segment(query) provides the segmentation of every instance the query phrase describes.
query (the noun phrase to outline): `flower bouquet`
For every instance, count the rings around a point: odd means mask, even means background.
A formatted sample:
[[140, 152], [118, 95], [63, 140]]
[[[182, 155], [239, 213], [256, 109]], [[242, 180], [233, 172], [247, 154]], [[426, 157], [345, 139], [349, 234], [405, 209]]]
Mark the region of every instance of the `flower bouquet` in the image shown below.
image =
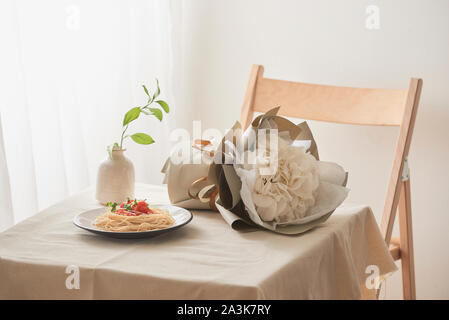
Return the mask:
[[350, 190], [346, 188], [347, 174], [343, 168], [335, 163], [320, 161], [316, 144], [306, 122], [296, 125], [285, 118], [277, 116], [279, 106], [254, 119], [251, 126], [243, 133], [238, 121], [226, 134], [214, 154], [214, 162], [209, 166], [208, 179], [218, 190], [218, 196], [215, 202], [216, 207], [225, 220], [234, 228], [245, 226], [256, 226], [284, 234], [296, 234], [304, 232], [325, 221], [344, 200]]

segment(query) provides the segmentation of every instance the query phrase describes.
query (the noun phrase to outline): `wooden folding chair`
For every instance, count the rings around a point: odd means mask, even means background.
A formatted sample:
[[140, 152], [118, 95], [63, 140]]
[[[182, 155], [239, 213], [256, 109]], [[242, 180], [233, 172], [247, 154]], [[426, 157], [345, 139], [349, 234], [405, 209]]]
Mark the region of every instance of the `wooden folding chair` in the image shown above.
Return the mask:
[[[393, 258], [402, 260], [403, 299], [416, 299], [412, 228], [410, 188], [410, 176], [407, 161], [422, 85], [422, 79], [411, 78], [408, 90], [354, 88], [293, 82], [266, 78], [263, 77], [264, 68], [260, 65], [253, 65], [250, 75], [242, 108], [240, 121], [243, 127], [247, 128], [251, 123], [254, 112], [265, 112], [275, 106], [281, 106], [281, 115], [305, 119], [347, 124], [390, 126], [400, 126], [400, 133], [398, 139], [380, 228]], [[399, 220], [400, 238], [392, 238], [392, 233], [397, 207], [399, 211]]]

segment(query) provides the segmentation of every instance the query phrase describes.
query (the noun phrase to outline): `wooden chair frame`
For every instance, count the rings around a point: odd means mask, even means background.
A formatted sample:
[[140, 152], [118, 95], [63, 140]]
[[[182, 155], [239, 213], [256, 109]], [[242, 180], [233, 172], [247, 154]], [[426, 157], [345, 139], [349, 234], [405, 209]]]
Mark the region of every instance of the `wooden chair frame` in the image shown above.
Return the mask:
[[[249, 126], [253, 118], [254, 112], [265, 112], [275, 106], [282, 106], [280, 111], [282, 115], [304, 119], [349, 124], [388, 126], [396, 126], [401, 127], [396, 147], [380, 228], [392, 256], [396, 260], [402, 259], [403, 299], [416, 299], [410, 189], [410, 176], [407, 161], [422, 85], [422, 79], [411, 78], [408, 90], [353, 88], [311, 84], [263, 78], [264, 67], [260, 65], [253, 65], [250, 74], [242, 107], [240, 122], [245, 129]], [[397, 208], [399, 212], [399, 238], [391, 237]]]

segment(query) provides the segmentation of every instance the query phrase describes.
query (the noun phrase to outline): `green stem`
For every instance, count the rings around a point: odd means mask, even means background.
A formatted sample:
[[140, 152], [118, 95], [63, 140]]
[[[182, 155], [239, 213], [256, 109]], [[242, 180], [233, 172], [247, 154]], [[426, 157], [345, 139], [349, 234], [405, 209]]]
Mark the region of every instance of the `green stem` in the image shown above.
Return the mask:
[[122, 149], [123, 142], [124, 138], [124, 135], [127, 129], [128, 129], [128, 125], [126, 125], [126, 126], [122, 133], [120, 143], [120, 149]]

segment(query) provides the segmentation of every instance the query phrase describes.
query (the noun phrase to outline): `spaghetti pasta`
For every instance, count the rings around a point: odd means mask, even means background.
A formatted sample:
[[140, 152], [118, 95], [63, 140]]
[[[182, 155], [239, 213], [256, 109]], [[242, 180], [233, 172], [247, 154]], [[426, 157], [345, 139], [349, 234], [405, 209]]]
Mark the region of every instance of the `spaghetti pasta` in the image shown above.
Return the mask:
[[117, 213], [110, 210], [96, 218], [94, 225], [98, 228], [102, 230], [116, 232], [138, 232], [163, 229], [174, 225], [175, 219], [169, 214], [168, 210], [164, 210], [155, 208], [151, 208], [152, 214], [129, 215], [129, 216]]

